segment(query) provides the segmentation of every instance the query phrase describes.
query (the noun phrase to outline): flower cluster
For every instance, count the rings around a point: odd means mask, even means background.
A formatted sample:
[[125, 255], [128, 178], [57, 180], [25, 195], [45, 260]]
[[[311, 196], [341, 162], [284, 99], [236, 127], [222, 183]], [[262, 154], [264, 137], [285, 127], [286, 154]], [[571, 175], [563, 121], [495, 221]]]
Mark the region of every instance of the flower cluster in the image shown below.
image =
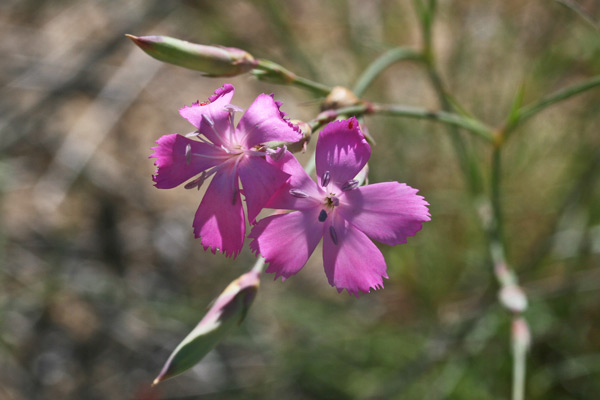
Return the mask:
[[[383, 277], [387, 278], [385, 260], [372, 239], [388, 245], [401, 244], [420, 230], [423, 222], [429, 220], [428, 203], [412, 188], [397, 181], [361, 186], [359, 175], [369, 160], [371, 150], [355, 118], [330, 123], [320, 132], [316, 148], [316, 168], [318, 184], [310, 178], [293, 155], [284, 147], [269, 149], [269, 143], [297, 142], [302, 139], [301, 131], [287, 120], [271, 95], [259, 94], [235, 127], [234, 113], [241, 110], [230, 103], [234, 92], [233, 85], [225, 85], [205, 102], [182, 108], [179, 113], [197, 129], [186, 137], [175, 133], [161, 137], [151, 156], [156, 158], [157, 171], [153, 177], [157, 188], [172, 188], [186, 182], [185, 188], [199, 188], [207, 178], [213, 176], [194, 218], [194, 232], [205, 248], [235, 257], [242, 249], [245, 236], [245, 217], [241, 199], [243, 193], [247, 206], [248, 221], [254, 226], [249, 234], [251, 250], [256, 254], [263, 256], [269, 265], [266, 271], [283, 280], [298, 273], [323, 238], [323, 264], [329, 283], [340, 292], [345, 289], [354, 295], [383, 287]], [[257, 222], [256, 218], [263, 208], [292, 211], [267, 217]]]

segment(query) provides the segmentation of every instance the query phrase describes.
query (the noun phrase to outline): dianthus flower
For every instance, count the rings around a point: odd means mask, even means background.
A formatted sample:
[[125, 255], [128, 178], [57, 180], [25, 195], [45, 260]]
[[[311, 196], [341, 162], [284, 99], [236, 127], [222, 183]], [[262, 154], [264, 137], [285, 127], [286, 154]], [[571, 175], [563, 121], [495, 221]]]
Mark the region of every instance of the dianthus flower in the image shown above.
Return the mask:
[[380, 251], [369, 238], [390, 245], [405, 243], [408, 237], [416, 234], [422, 228], [422, 222], [430, 220], [427, 203], [422, 196], [416, 195], [418, 191], [402, 183], [390, 182], [361, 186], [355, 178], [368, 161], [371, 150], [363, 135], [355, 118], [343, 121], [336, 121], [329, 124], [320, 133], [316, 149], [316, 170], [319, 184], [314, 182], [290, 153], [286, 153], [281, 159], [267, 161], [292, 176], [269, 201], [264, 207], [285, 210], [298, 210], [289, 213], [271, 216], [263, 219], [256, 224], [249, 236], [254, 239], [249, 246], [256, 253], [262, 255], [269, 264], [266, 272], [273, 273], [284, 280], [298, 272], [305, 264], [323, 237], [323, 263], [328, 282], [340, 292], [345, 289], [354, 295], [383, 287], [383, 277], [387, 278], [385, 261]]
[[185, 189], [199, 188], [208, 177], [214, 176], [197, 210], [193, 223], [195, 237], [199, 237], [204, 248], [222, 252], [227, 256], [237, 257], [243, 245], [245, 234], [245, 221], [238, 180], [240, 178], [246, 200], [249, 222], [254, 222], [256, 217], [269, 199], [289, 178], [288, 174], [266, 161], [267, 154], [278, 154], [262, 146], [269, 141], [294, 142], [302, 139], [299, 129], [284, 119], [285, 114], [279, 110], [281, 103], [275, 101], [271, 95], [262, 94], [257, 97], [235, 127], [234, 122], [234, 113], [242, 110], [230, 103], [234, 93], [234, 86], [227, 84], [220, 88], [205, 102], [198, 102], [179, 110], [180, 115], [198, 129], [187, 137], [177, 134], [161, 136], [151, 156], [156, 158], [155, 164], [158, 168], [153, 176], [156, 188], [166, 189], [175, 187], [194, 177], [199, 176], [186, 184]]

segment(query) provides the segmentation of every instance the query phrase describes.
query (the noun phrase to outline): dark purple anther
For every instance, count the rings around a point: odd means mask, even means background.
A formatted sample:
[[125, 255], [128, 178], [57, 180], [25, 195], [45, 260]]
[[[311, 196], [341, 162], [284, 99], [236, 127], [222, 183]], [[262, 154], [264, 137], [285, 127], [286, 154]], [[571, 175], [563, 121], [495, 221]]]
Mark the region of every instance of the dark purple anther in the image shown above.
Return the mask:
[[329, 228], [330, 235], [333, 242], [336, 246], [338, 243], [337, 234], [332, 224]]
[[290, 189], [289, 192], [292, 196], [299, 198], [307, 198], [308, 196], [308, 194], [298, 189]]
[[328, 185], [330, 182], [330, 172], [326, 170], [322, 177], [321, 181], [321, 185], [324, 187], [328, 186]]
[[327, 212], [325, 210], [321, 210], [321, 211], [319, 215], [318, 219], [320, 222], [324, 222], [327, 218]]
[[354, 179], [347, 181], [342, 187], [342, 191], [347, 191], [355, 189], [359, 185], [359, 181]]

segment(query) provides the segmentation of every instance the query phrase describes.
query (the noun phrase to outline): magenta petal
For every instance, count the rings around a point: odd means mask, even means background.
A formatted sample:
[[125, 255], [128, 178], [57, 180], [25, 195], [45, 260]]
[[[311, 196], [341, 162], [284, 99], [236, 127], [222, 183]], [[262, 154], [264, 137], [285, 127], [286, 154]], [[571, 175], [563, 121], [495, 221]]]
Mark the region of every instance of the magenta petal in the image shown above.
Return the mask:
[[331, 182], [340, 189], [347, 181], [353, 179], [360, 171], [369, 159], [371, 150], [360, 129], [357, 119], [353, 117], [347, 120], [334, 121], [325, 126], [319, 136], [316, 148], [316, 167], [317, 175], [321, 180], [326, 171], [329, 171]]
[[247, 148], [273, 141], [295, 142], [301, 139], [302, 135], [298, 127], [283, 119], [283, 115], [279, 108], [279, 103], [274, 101], [272, 95], [261, 94], [254, 101], [240, 120], [237, 129], [238, 140]]
[[[210, 98], [205, 103], [197, 102], [189, 106], [185, 106], [179, 110], [180, 115], [186, 119], [212, 142], [219, 145], [226, 144], [220, 139], [227, 137], [227, 133], [230, 128], [229, 113], [225, 106], [229, 105], [234, 94], [234, 87], [230, 84], [225, 84], [222, 88], [218, 88]], [[207, 121], [203, 119], [203, 115], [214, 123], [214, 130]], [[219, 135], [214, 134], [215, 130]]]
[[263, 256], [269, 264], [266, 273], [275, 273], [275, 279], [281, 276], [284, 280], [295, 274], [304, 266], [323, 235], [324, 224], [318, 221], [319, 208], [310, 210], [293, 212], [287, 214], [268, 217], [257, 222], [248, 237], [255, 239], [249, 244], [252, 251]]
[[192, 140], [178, 134], [171, 134], [163, 136], [157, 140], [158, 146], [151, 148], [155, 151], [149, 158], [157, 158], [155, 164], [158, 168], [153, 177], [153, 179], [157, 188], [165, 189], [172, 188], [179, 185], [194, 176], [205, 170], [223, 162], [228, 157], [222, 150], [209, 144]]
[[404, 184], [396, 182], [386, 182], [361, 187], [345, 192], [339, 208], [339, 213], [357, 228], [373, 239], [386, 244], [391, 245], [406, 243], [408, 237], [415, 235], [421, 228], [423, 222], [430, 220], [427, 203], [422, 196], [417, 195], [418, 190]]
[[[277, 162], [269, 157], [266, 158], [268, 163], [276, 167], [291, 176], [289, 180], [276, 192], [266, 204], [265, 208], [292, 210], [300, 210], [314, 208], [319, 202], [314, 198], [324, 198], [325, 194], [308, 175], [294, 156], [287, 151]], [[294, 197], [289, 193], [292, 189], [301, 191], [308, 196], [304, 198]]]
[[385, 261], [380, 251], [366, 235], [354, 227], [338, 214], [334, 213], [326, 231], [323, 236], [323, 260], [325, 271], [330, 285], [335, 286], [340, 292], [344, 289], [358, 297], [359, 291], [367, 293], [372, 289], [383, 289], [383, 277], [387, 278]]
[[212, 252], [219, 251], [228, 256], [236, 257], [241, 250], [244, 242], [245, 228], [244, 214], [236, 176], [233, 173], [232, 168], [223, 168], [215, 174], [196, 213], [193, 225], [195, 237], [201, 237], [201, 243], [205, 248], [211, 248]]
[[264, 207], [274, 193], [286, 183], [290, 175], [271, 165], [263, 158], [253, 157], [246, 157], [239, 165], [239, 174], [247, 203], [248, 215], [248, 219], [251, 224], [254, 223], [257, 216]]

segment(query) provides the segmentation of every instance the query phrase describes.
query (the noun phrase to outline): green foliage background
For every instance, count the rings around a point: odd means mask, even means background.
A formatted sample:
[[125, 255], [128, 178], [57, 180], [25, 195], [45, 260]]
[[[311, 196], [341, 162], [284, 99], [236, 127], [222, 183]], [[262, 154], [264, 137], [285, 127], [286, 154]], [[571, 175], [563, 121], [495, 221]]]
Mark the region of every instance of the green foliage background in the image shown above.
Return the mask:
[[[399, 180], [419, 189], [431, 205], [432, 220], [404, 246], [382, 247], [391, 275], [384, 289], [356, 299], [327, 286], [319, 257], [313, 257], [301, 273], [282, 284], [266, 277], [245, 323], [193, 370], [154, 389], [148, 387], [171, 351], [203, 315], [205, 307], [229, 282], [250, 268], [254, 260], [247, 248], [235, 262], [205, 251], [192, 236], [191, 223], [202, 193], [177, 189], [162, 191], [152, 188], [150, 150], [159, 135], [192, 130], [176, 113], [179, 107], [207, 97], [226, 81], [236, 85], [235, 104], [246, 108], [258, 93], [273, 92], [291, 118], [310, 120], [320, 111], [309, 92], [258, 82], [247, 75], [226, 80], [204, 78], [191, 71], [162, 64], [142, 54], [122, 34], [162, 34], [197, 42], [243, 48], [258, 57], [276, 61], [298, 74], [331, 85], [352, 86], [362, 70], [388, 48], [421, 44], [416, 13], [409, 1], [313, 0], [265, 1], [10, 1], [0, 5], [0, 267], [0, 399], [202, 399], [506, 399], [511, 389], [510, 315], [500, 307], [484, 234], [444, 126], [429, 122], [374, 116], [366, 121], [374, 140], [370, 181]], [[526, 314], [534, 341], [527, 361], [527, 399], [596, 399], [600, 389], [600, 89], [595, 89], [549, 108], [518, 128], [504, 150], [502, 187], [508, 259], [531, 300]], [[436, 58], [449, 92], [467, 110], [492, 126], [501, 126], [521, 85], [525, 85], [525, 105], [566, 86], [600, 74], [600, 31], [563, 3], [548, 1], [462, 1], [440, 1], [433, 36]], [[423, 68], [405, 61], [386, 70], [363, 96], [369, 100], [440, 109]], [[463, 136], [483, 166], [490, 165], [491, 154], [479, 139]], [[573, 2], [598, 22], [600, 5], [593, 1]]]

